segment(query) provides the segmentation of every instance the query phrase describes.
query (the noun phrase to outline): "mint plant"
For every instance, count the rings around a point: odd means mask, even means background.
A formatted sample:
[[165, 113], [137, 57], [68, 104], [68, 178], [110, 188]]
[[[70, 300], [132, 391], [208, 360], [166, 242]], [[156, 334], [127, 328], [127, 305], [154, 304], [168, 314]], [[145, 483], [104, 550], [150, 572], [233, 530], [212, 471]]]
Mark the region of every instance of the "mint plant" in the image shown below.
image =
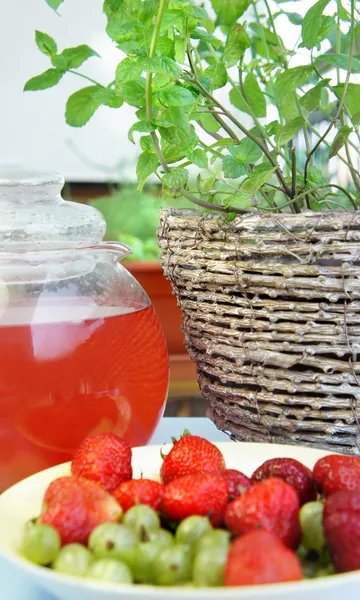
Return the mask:
[[[142, 151], [136, 164], [140, 190], [149, 176], [155, 173], [167, 194], [174, 197], [183, 196], [201, 208], [234, 214], [255, 210], [299, 212], [303, 210], [358, 209], [360, 201], [360, 179], [358, 170], [360, 110], [360, 84], [355, 81], [354, 74], [359, 73], [360, 12], [355, 0], [316, 0], [304, 16], [288, 10], [286, 0], [212, 0], [209, 10], [193, 0], [105, 0], [103, 7], [107, 20], [106, 32], [123, 54], [117, 67], [114, 80], [107, 85], [100, 84], [79, 71], [82, 63], [98, 54], [86, 45], [66, 49], [59, 53], [55, 41], [46, 34], [36, 31], [36, 42], [41, 52], [50, 57], [51, 68], [26, 83], [25, 90], [38, 90], [53, 87], [68, 73], [87, 79], [90, 84], [71, 95], [66, 106], [66, 121], [71, 126], [82, 127], [102, 105], [120, 109], [124, 103], [136, 107], [137, 120], [129, 130], [129, 141], [135, 143], [138, 138]], [[336, 156], [346, 165], [351, 177], [351, 185], [345, 187], [327, 180], [313, 162], [317, 154], [324, 147], [330, 160]], [[287, 47], [280, 35], [279, 19], [284, 25], [284, 18], [298, 31], [292, 48]], [[300, 159], [293, 140], [302, 135], [306, 148], [305, 160]], [[316, 128], [313, 117], [320, 112], [328, 122], [322, 134]], [[64, 0], [45, 0], [56, 10]], [[250, 127], [244, 126], [244, 113], [251, 122]], [[278, 115], [270, 121], [268, 114]], [[194, 167], [199, 173], [193, 178]], [[336, 13], [330, 10], [336, 4]]]

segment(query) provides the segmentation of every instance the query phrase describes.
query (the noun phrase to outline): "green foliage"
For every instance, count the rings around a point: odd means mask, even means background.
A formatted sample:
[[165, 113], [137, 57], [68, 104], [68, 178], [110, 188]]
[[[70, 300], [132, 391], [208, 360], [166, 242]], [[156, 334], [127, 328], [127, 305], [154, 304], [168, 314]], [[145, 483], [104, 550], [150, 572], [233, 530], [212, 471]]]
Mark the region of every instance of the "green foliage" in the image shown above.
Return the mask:
[[[66, 108], [66, 121], [70, 126], [84, 126], [101, 106], [119, 108], [123, 103], [137, 108], [136, 119], [129, 129], [129, 143], [138, 144], [141, 150], [136, 169], [141, 191], [147, 178], [155, 173], [162, 182], [165, 193], [176, 204], [181, 195], [212, 210], [212, 204], [231, 215], [246, 210], [285, 210], [297, 212], [307, 208], [326, 210], [335, 202], [342, 207], [357, 206], [360, 194], [360, 179], [355, 166], [349, 163], [349, 148], [357, 149], [357, 127], [360, 123], [360, 86], [352, 76], [360, 72], [360, 59], [356, 52], [360, 39], [360, 24], [354, 0], [345, 3], [337, 0], [337, 15], [331, 14], [330, 0], [315, 0], [305, 15], [289, 9], [285, 0], [268, 0], [261, 6], [254, 0], [211, 0], [211, 13], [194, 0], [103, 0], [107, 34], [121, 52], [112, 83], [104, 86], [93, 80], [70, 96]], [[86, 44], [58, 51], [55, 39], [37, 30], [35, 39], [39, 50], [49, 59], [50, 69], [26, 82], [25, 91], [53, 88], [69, 71], [89, 80], [84, 73], [78, 71], [86, 60], [99, 55]], [[350, 168], [352, 184], [343, 190], [332, 187], [317, 166], [320, 153], [328, 159], [336, 156]], [[294, 31], [294, 46], [285, 47], [277, 17], [286, 18]], [[307, 146], [305, 157], [292, 147], [301, 137]], [[319, 115], [327, 123], [324, 136], [316, 130]], [[56, 10], [62, 3], [58, 0], [45, 0]], [[271, 114], [272, 121], [268, 124], [265, 119]]]
[[[159, 226], [159, 208], [164, 207], [169, 207], [173, 199], [159, 196], [159, 186], [147, 186], [143, 192], [137, 191], [134, 185], [126, 185], [113, 190], [111, 194], [91, 200], [91, 205], [98, 209], [103, 214], [107, 226], [106, 239], [118, 241], [129, 244], [134, 252], [125, 260], [132, 261], [155, 261], [159, 260], [160, 251], [156, 241], [156, 231]], [[178, 207], [185, 208], [191, 207], [191, 203], [180, 197], [176, 199]]]
[[309, 49], [312, 49], [315, 45], [318, 39], [322, 24], [321, 18], [324, 10], [328, 4], [329, 4], [330, 0], [319, 0], [313, 4], [313, 5], [307, 12], [303, 20], [302, 25], [302, 37], [304, 46]]
[[350, 134], [353, 130], [351, 127], [347, 126], [342, 126], [337, 133], [333, 142], [330, 149], [329, 158], [331, 158], [337, 155], [341, 148], [344, 146], [348, 139]]
[[33, 91], [44, 90], [52, 87], [56, 85], [60, 81], [64, 74], [64, 72], [57, 69], [51, 68], [43, 73], [28, 80], [24, 87], [24, 91]]
[[54, 10], [58, 10], [56, 9], [61, 5], [64, 0], [45, 0], [48, 5]]
[[40, 51], [46, 55], [51, 57], [57, 53], [57, 46], [55, 40], [50, 36], [45, 33], [39, 31], [35, 31], [35, 39], [37, 46]]

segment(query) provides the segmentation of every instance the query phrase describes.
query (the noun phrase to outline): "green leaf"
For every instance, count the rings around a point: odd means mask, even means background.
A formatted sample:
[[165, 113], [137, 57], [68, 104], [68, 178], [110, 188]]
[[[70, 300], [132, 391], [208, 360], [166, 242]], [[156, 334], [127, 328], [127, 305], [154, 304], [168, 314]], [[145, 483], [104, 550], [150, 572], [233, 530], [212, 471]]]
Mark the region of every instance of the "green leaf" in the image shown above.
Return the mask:
[[330, 37], [330, 35], [334, 32], [336, 25], [336, 18], [328, 15], [323, 15], [321, 18], [321, 22], [319, 31], [317, 37], [316, 42], [317, 46], [322, 41]]
[[35, 39], [37, 46], [42, 53], [50, 57], [57, 53], [57, 46], [55, 41], [52, 37], [45, 33], [35, 30]]
[[183, 159], [191, 153], [198, 143], [198, 138], [193, 129], [186, 143], [181, 146], [167, 142], [166, 140], [162, 140], [162, 149], [165, 160], [169, 163], [173, 163]]
[[285, 13], [291, 23], [295, 25], [301, 25], [303, 21], [303, 18], [301, 14], [294, 12], [287, 12]]
[[103, 105], [112, 108], [120, 108], [123, 104], [123, 100], [116, 94], [115, 90], [109, 87], [98, 87], [98, 88], [94, 95], [94, 99]]
[[139, 8], [138, 16], [140, 21], [145, 24], [152, 21], [154, 18], [156, 14], [157, 8], [157, 2], [154, 0], [145, 0]]
[[178, 63], [183, 64], [184, 64], [185, 60], [185, 55], [188, 41], [185, 36], [176, 36], [175, 39], [175, 59]]
[[161, 138], [169, 143], [180, 147], [187, 143], [190, 133], [190, 128], [188, 123], [183, 127], [174, 127], [176, 126], [168, 127], [159, 127], [159, 131]]
[[65, 57], [61, 55], [53, 55], [51, 58], [51, 62], [54, 67], [59, 70], [64, 72], [68, 70], [68, 65], [67, 61]]
[[60, 70], [54, 69], [50, 69], [39, 75], [34, 77], [27, 81], [24, 87], [24, 91], [34, 91], [47, 89], [52, 87], [56, 85], [60, 81], [64, 74], [64, 72]]
[[313, 69], [311, 65], [303, 65], [294, 67], [281, 72], [276, 78], [275, 84], [274, 91], [277, 97], [283, 97], [288, 94], [294, 92], [297, 88], [302, 86], [306, 84], [311, 74]]
[[329, 4], [330, 0], [317, 0], [304, 16], [302, 28], [302, 37], [304, 46], [309, 49], [312, 49], [316, 43], [318, 35], [321, 25], [321, 17], [325, 8]]
[[326, 181], [326, 179], [323, 175], [322, 171], [318, 168], [314, 166], [308, 169], [308, 181], [313, 184], [317, 184], [322, 183]]
[[101, 105], [101, 101], [96, 98], [96, 94], [101, 88], [95, 85], [93, 86], [86, 87], [79, 90], [70, 96], [67, 102], [65, 116], [67, 124], [73, 127], [82, 127], [87, 123]]
[[66, 58], [67, 64], [67, 68], [72, 69], [80, 67], [85, 61], [91, 57], [99, 57], [99, 55], [92, 49], [88, 46], [84, 44], [76, 47], [70, 48], [65, 49], [60, 55]]
[[48, 5], [54, 10], [57, 10], [60, 5], [61, 5], [64, 0], [45, 0]]
[[169, 172], [165, 173], [162, 178], [162, 182], [166, 188], [170, 189], [174, 193], [178, 192], [181, 187], [185, 187], [187, 185], [189, 174], [185, 168], [181, 167], [170, 168]]
[[249, 138], [244, 138], [239, 145], [237, 144], [230, 148], [230, 153], [239, 161], [246, 164], [254, 164], [260, 159], [262, 155], [262, 151], [256, 143]]
[[351, 21], [351, 16], [343, 6], [340, 0], [338, 0], [337, 3], [338, 15], [341, 20], [346, 21]]
[[[328, 54], [323, 54], [317, 57], [315, 62], [318, 65], [322, 63], [326, 63], [332, 66], [340, 68], [348, 71], [349, 63], [349, 56], [346, 54]], [[353, 56], [351, 66], [351, 73], [360, 73], [360, 60]]]
[[215, 47], [215, 48], [219, 48], [221, 45], [221, 41], [217, 38], [210, 34], [209, 34], [207, 30], [198, 28], [195, 28], [191, 33], [190, 37], [193, 39], [197, 39], [202, 41], [207, 44], [209, 44]]
[[306, 92], [300, 99], [300, 106], [308, 112], [312, 112], [318, 109], [321, 103], [322, 91], [329, 81], [330, 80], [322, 80], [315, 86]]
[[331, 158], [337, 155], [340, 149], [344, 146], [347, 141], [350, 134], [353, 130], [353, 128], [348, 126], [342, 126], [338, 131], [331, 145], [329, 156]]
[[212, 6], [221, 24], [229, 26], [233, 25], [244, 13], [251, 4], [251, 0], [211, 0]]
[[111, 17], [119, 11], [122, 7], [124, 3], [124, 0], [105, 0], [103, 4], [103, 12], [109, 17]]
[[206, 131], [210, 133], [215, 133], [219, 131], [221, 127], [211, 113], [203, 113], [196, 115], [197, 120], [199, 120]]
[[149, 151], [149, 152], [153, 151], [154, 147], [153, 146], [153, 142], [151, 136], [147, 135], [149, 136], [141, 136], [140, 141], [140, 145], [143, 151]]
[[116, 91], [121, 98], [129, 105], [137, 107], [141, 107], [146, 106], [145, 91], [146, 84], [145, 83], [145, 79], [141, 78], [135, 81], [129, 81], [122, 83], [116, 81], [115, 87]]
[[243, 183], [242, 187], [243, 191], [254, 194], [258, 190], [263, 186], [275, 171], [276, 167], [269, 168], [269, 164], [261, 164], [254, 168], [251, 174]]
[[251, 43], [250, 39], [247, 34], [244, 28], [241, 24], [236, 24], [231, 30], [228, 36], [226, 41], [225, 46], [223, 57], [224, 61], [226, 67], [231, 67], [237, 64], [243, 56], [246, 49], [250, 47]]
[[164, 15], [161, 24], [161, 32], [166, 33], [170, 29], [174, 27], [182, 28], [181, 27], [185, 18], [184, 12], [181, 10], [167, 10]]
[[278, 121], [274, 120], [267, 124], [265, 127], [267, 134], [270, 136], [276, 135], [278, 132], [280, 127], [280, 123]]
[[208, 20], [209, 18], [207, 11], [203, 8], [189, 3], [184, 6], [184, 9], [188, 15], [196, 19], [201, 23]]
[[120, 85], [128, 81], [137, 80], [140, 76], [143, 70], [137, 59], [127, 57], [119, 63], [116, 69], [116, 83]]
[[280, 127], [277, 137], [277, 141], [279, 146], [283, 146], [287, 144], [303, 127], [305, 123], [305, 119], [302, 117], [297, 117], [287, 122], [284, 126]]
[[190, 153], [188, 157], [191, 162], [200, 168], [207, 168], [208, 166], [208, 160], [207, 155], [205, 151], [199, 148], [197, 148]]
[[189, 106], [193, 104], [195, 100], [195, 98], [191, 92], [187, 89], [178, 85], [177, 85], [171, 89], [158, 93], [158, 97], [162, 104], [170, 107]]
[[167, 128], [171, 128], [186, 129], [188, 137], [190, 135], [188, 115], [187, 111], [179, 107], [171, 107], [163, 110], [159, 114], [156, 119], [156, 124], [160, 127]]
[[231, 104], [243, 112], [249, 112], [249, 107], [246, 102], [241, 93], [240, 88], [239, 86], [235, 86], [237, 87], [231, 89], [229, 95], [230, 100]]
[[156, 56], [157, 57], [142, 59], [140, 63], [143, 71], [149, 72], [169, 75], [173, 79], [177, 79], [181, 76], [182, 72], [181, 68], [177, 64], [174, 60], [168, 57], [164, 56], [160, 57]]
[[266, 117], [267, 113], [265, 96], [262, 91], [258, 83], [256, 75], [252, 72], [247, 74], [244, 83], [244, 90], [246, 97], [246, 99], [255, 114], [256, 117]]
[[134, 135], [135, 132], [145, 133], [149, 133], [155, 131], [155, 127], [152, 123], [144, 121], [138, 121], [131, 127], [128, 133], [128, 137], [129, 141], [135, 144]]
[[144, 181], [154, 172], [155, 172], [158, 166], [158, 159], [156, 155], [150, 152], [146, 151], [139, 155], [136, 169], [137, 177], [140, 181]]
[[157, 43], [157, 49], [160, 55], [164, 57], [168, 57], [172, 59], [174, 58], [174, 40], [171, 39], [167, 36], [160, 36]]
[[[360, 124], [360, 84], [353, 83], [349, 83], [347, 88], [345, 100], [345, 104], [347, 108], [350, 113], [352, 120], [355, 125]], [[342, 96], [344, 88], [344, 83], [332, 87], [332, 89], [338, 98], [340, 99]]]
[[223, 164], [224, 176], [231, 179], [236, 179], [246, 174], [247, 170], [246, 166], [238, 160], [238, 159], [231, 155], [226, 155], [223, 160]]
[[215, 90], [215, 89], [219, 89], [225, 86], [227, 82], [227, 72], [225, 67], [223, 63], [219, 62], [207, 68], [204, 72], [204, 76], [210, 79], [211, 83], [211, 88]]

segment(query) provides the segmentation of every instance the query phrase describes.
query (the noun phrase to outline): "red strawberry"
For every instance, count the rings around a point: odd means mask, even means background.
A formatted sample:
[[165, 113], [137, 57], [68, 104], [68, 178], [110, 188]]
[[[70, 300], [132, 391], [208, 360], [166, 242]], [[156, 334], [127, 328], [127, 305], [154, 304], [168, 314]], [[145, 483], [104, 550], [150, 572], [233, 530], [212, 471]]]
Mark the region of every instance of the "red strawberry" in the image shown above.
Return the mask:
[[162, 508], [166, 516], [170, 519], [175, 521], [179, 521], [189, 516], [194, 515], [208, 516], [214, 526], [219, 526], [222, 520], [223, 514], [228, 501], [228, 493], [226, 484], [221, 476], [211, 473], [196, 473], [198, 474], [189, 475], [176, 479], [165, 486], [162, 501]]
[[303, 574], [300, 562], [295, 553], [284, 545], [275, 534], [262, 530], [257, 530], [248, 533], [234, 541], [230, 547], [225, 570], [225, 586], [234, 586], [253, 585], [303, 580]]
[[337, 571], [343, 572], [360, 569], [360, 490], [356, 490], [350, 491], [346, 490], [336, 492], [327, 498], [324, 508], [324, 528], [325, 536], [330, 552], [332, 559]]
[[224, 458], [221, 452], [214, 444], [199, 436], [185, 435], [177, 441], [164, 459], [160, 471], [161, 480], [165, 485], [175, 479], [183, 476], [201, 472], [213, 472], [224, 469], [226, 467]]
[[225, 469], [215, 472], [222, 477], [226, 483], [228, 491], [229, 500], [231, 500], [246, 492], [252, 485], [251, 481], [246, 475], [239, 471], [235, 469]]
[[78, 490], [78, 480], [76, 477], [76, 485], [74, 484], [75, 478], [72, 476], [64, 476], [58, 478], [50, 483], [45, 492], [43, 500], [43, 504], [47, 505], [56, 500], [60, 502], [63, 497], [67, 497], [69, 493], [75, 490]]
[[104, 489], [110, 492], [116, 489], [121, 482], [126, 481], [132, 478], [132, 469], [131, 460], [132, 456], [131, 449], [126, 441], [111, 433], [103, 433], [86, 438], [78, 448], [73, 458], [71, 468], [72, 474], [78, 476], [98, 482]]
[[259, 467], [254, 472], [251, 479], [253, 483], [255, 483], [271, 477], [276, 477], [280, 478], [296, 489], [299, 495], [301, 505], [316, 499], [316, 490], [311, 470], [297, 460], [289, 458], [274, 458], [266, 461]]
[[343, 490], [350, 490], [360, 489], [360, 458], [352, 456], [336, 455], [329, 455], [318, 460], [313, 469], [313, 476], [316, 484], [320, 492], [327, 496], [335, 492]]
[[148, 479], [134, 479], [121, 483], [112, 494], [125, 512], [137, 503], [148, 505], [155, 510], [159, 510], [164, 486], [160, 483], [156, 481]]
[[240, 535], [255, 529], [263, 528], [277, 535], [287, 546], [296, 548], [300, 540], [299, 507], [299, 500], [298, 495], [294, 488], [281, 479], [274, 477], [263, 481], [253, 486], [243, 495], [237, 498], [228, 505], [225, 512], [225, 523], [228, 529], [235, 535]]
[[51, 483], [43, 498], [46, 502], [40, 521], [45, 524], [51, 525], [57, 529], [61, 537], [62, 544], [75, 543], [86, 544], [89, 535], [96, 526], [105, 522], [117, 522], [121, 517], [122, 511], [116, 500], [96, 483], [91, 481], [71, 476], [61, 478]]

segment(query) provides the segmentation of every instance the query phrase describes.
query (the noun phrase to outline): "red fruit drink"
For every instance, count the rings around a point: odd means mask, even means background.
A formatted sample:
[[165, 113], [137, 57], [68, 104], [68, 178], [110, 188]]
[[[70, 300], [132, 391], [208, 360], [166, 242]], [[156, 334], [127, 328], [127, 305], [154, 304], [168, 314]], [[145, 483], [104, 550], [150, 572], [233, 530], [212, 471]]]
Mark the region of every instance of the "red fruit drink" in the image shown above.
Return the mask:
[[9, 309], [0, 321], [0, 492], [17, 481], [35, 472], [71, 459], [73, 452], [85, 436], [101, 432], [111, 431], [125, 438], [131, 445], [142, 445], [148, 441], [163, 411], [167, 393], [169, 368], [166, 344], [160, 325], [152, 307], [125, 309], [115, 307], [68, 303], [59, 305]]

